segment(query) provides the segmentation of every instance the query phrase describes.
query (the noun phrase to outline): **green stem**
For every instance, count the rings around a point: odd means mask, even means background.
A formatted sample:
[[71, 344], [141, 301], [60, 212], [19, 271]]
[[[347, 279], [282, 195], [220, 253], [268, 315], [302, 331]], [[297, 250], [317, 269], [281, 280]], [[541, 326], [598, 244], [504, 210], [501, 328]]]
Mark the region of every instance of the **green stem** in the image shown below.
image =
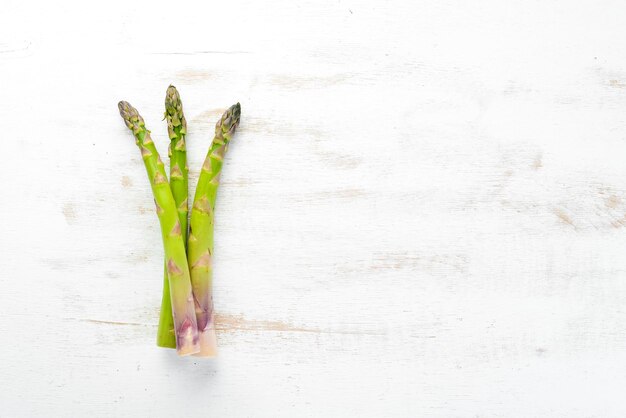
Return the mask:
[[[186, 247], [188, 231], [188, 172], [185, 137], [187, 129], [180, 96], [175, 87], [170, 85], [166, 92], [165, 105], [165, 117], [168, 127], [168, 134], [171, 141], [169, 146], [170, 168], [170, 186], [176, 204], [184, 242]], [[174, 348], [176, 343], [170, 297], [167, 268], [164, 274], [164, 283], [157, 338], [157, 345], [163, 347]]]
[[176, 338], [174, 328], [174, 320], [172, 312], [171, 299], [169, 287], [169, 281], [167, 271], [167, 267], [165, 264], [164, 269], [163, 287], [159, 321], [157, 333], [157, 346], [167, 348], [176, 348]]
[[190, 269], [198, 326], [201, 349], [198, 356], [209, 357], [215, 356], [217, 351], [216, 343], [214, 314], [212, 292], [212, 268], [214, 213], [215, 202], [224, 155], [228, 145], [239, 123], [240, 117], [240, 106], [238, 102], [226, 111], [216, 126], [214, 138], [208, 152], [199, 177], [191, 212], [190, 231], [188, 242], [188, 262]]
[[151, 184], [162, 236], [168, 276], [177, 351], [179, 355], [186, 355], [193, 354], [199, 351], [197, 323], [194, 307], [190, 275], [182, 232], [182, 228], [174, 198], [168, 182], [164, 166], [142, 118], [134, 108], [128, 102], [120, 102], [118, 106], [122, 116], [127, 126], [133, 133], [136, 139], [136, 143], [140, 149], [143, 161]]

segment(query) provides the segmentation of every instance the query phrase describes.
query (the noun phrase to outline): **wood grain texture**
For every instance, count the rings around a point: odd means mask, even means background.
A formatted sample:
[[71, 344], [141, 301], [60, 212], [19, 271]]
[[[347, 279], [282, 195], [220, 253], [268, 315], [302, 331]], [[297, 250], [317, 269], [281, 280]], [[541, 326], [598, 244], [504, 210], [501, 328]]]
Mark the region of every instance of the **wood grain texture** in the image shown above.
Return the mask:
[[[623, 2], [310, 1], [233, 2], [54, 2], [47, 4], [7, 1], [0, 16], [0, 80], [3, 148], [0, 259], [1, 308], [0, 416], [175, 417], [622, 417], [626, 415], [626, 257], [626, 24]], [[220, 357], [213, 362], [181, 357], [155, 346], [162, 271], [162, 249], [153, 205], [138, 151], [117, 113], [116, 102], [125, 98], [141, 111], [162, 154], [168, 141], [162, 115], [165, 90], [170, 82], [180, 89], [189, 123], [188, 145], [193, 185], [218, 116], [233, 102], [242, 102], [242, 125], [227, 155], [217, 207], [215, 290]]]

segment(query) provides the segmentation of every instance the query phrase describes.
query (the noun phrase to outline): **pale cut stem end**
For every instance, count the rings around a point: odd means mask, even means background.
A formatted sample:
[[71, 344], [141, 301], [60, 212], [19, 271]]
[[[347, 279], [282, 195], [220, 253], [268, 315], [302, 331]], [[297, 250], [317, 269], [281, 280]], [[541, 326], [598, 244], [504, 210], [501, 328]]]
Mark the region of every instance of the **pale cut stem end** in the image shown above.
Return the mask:
[[200, 351], [193, 355], [197, 357], [212, 358], [217, 357], [217, 341], [215, 329], [213, 325], [212, 325], [203, 331], [199, 331]]
[[183, 332], [182, 330], [182, 335], [177, 335], [178, 344], [176, 349], [179, 356], [186, 356], [194, 354], [200, 352], [200, 344], [198, 340], [197, 335], [193, 327], [189, 326]]
[[193, 355], [199, 353], [200, 353], [201, 347], [199, 343], [195, 343], [189, 342], [187, 345], [187, 343], [182, 345], [176, 349], [179, 356], [186, 356]]

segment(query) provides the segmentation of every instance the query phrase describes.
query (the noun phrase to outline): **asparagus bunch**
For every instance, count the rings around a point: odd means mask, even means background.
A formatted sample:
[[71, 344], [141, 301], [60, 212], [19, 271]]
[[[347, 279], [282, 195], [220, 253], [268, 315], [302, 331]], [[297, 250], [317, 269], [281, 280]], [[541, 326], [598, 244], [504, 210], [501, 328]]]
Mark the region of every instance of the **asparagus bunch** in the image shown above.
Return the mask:
[[215, 134], [202, 168], [195, 193], [190, 222], [188, 222], [188, 172], [185, 138], [187, 128], [179, 93], [171, 84], [166, 93], [165, 106], [165, 118], [168, 126], [170, 167], [170, 180], [169, 185], [164, 166], [142, 118], [128, 102], [120, 102], [118, 106], [126, 125], [133, 133], [141, 153], [152, 188], [161, 230], [165, 254], [165, 264], [163, 294], [157, 339], [157, 346], [176, 348], [179, 355], [197, 354], [206, 358], [217, 355], [212, 292], [212, 269], [214, 209], [224, 155], [240, 120], [241, 107], [239, 103], [230, 107], [216, 124]]
[[144, 121], [137, 111], [127, 102], [123, 101], [118, 104], [119, 111], [126, 125], [133, 133], [136, 139], [136, 143], [140, 150], [152, 189], [156, 207], [157, 214], [160, 224], [165, 256], [176, 342], [176, 348], [179, 355], [186, 355], [193, 354], [199, 351], [199, 346], [197, 324], [193, 301], [192, 289], [181, 225], [179, 218], [176, 204], [168, 182], [163, 163], [150, 136], [150, 132], [146, 129]]
[[[168, 134], [170, 141], [168, 152], [170, 160], [170, 185], [177, 209], [184, 243], [186, 248], [188, 228], [188, 171], [185, 139], [187, 126], [179, 93], [175, 87], [171, 85], [167, 89], [165, 101], [165, 113], [164, 117], [167, 122]], [[157, 346], [173, 348], [176, 342], [169, 289], [169, 281], [166, 269], [164, 277], [163, 293], [157, 337]]]
[[213, 251], [214, 209], [224, 155], [231, 139], [239, 123], [241, 110], [240, 103], [229, 108], [216, 124], [215, 135], [204, 162], [198, 181], [191, 212], [190, 227], [188, 242], [188, 259], [195, 302], [200, 343], [200, 352], [196, 355], [206, 357], [214, 357], [217, 353], [212, 292], [212, 268], [211, 263]]

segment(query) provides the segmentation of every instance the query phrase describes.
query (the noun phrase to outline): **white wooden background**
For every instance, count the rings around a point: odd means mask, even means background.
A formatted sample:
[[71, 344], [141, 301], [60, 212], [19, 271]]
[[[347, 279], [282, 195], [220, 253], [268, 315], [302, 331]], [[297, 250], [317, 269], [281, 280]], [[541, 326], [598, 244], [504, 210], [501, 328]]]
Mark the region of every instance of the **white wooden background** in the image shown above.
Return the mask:
[[[616, 1], [333, 1], [91, 2], [33, 2], [4, 0], [0, 17], [0, 108], [2, 203], [0, 207], [0, 417], [626, 417], [626, 49], [626, 4]], [[127, 99], [141, 111], [163, 154], [168, 140], [162, 116], [164, 92], [170, 82], [180, 89], [189, 123], [189, 151], [194, 181], [221, 111], [238, 100], [243, 108], [242, 124], [227, 157], [217, 208], [215, 286], [221, 354], [215, 362], [181, 357], [154, 345], [162, 279], [162, 250], [153, 204], [138, 151], [117, 112], [117, 101]]]

